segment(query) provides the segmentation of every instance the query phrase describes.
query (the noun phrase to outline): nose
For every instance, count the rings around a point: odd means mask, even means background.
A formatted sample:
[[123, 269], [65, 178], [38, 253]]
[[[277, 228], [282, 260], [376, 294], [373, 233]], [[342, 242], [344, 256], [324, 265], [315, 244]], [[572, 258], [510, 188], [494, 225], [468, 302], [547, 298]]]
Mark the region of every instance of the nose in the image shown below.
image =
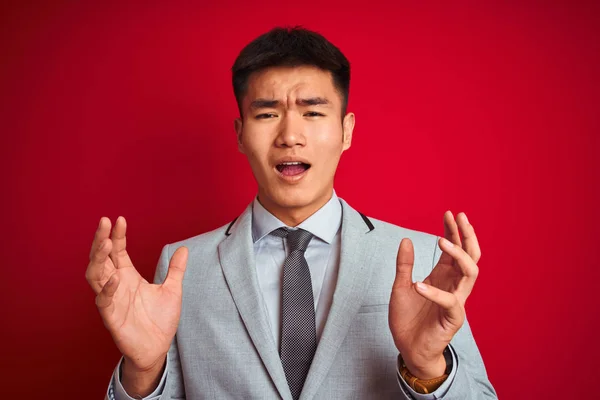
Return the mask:
[[303, 125], [301, 117], [296, 116], [295, 113], [289, 112], [284, 115], [280, 124], [279, 134], [276, 140], [276, 145], [279, 147], [285, 147], [304, 146], [306, 143], [306, 139], [303, 130]]

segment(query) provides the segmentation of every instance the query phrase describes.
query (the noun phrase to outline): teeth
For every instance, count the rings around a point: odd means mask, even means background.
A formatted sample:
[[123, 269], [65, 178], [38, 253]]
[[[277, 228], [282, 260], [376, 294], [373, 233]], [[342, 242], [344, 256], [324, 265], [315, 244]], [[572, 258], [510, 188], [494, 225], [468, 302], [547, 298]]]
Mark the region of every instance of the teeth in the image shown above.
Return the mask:
[[300, 162], [286, 162], [282, 163], [282, 165], [299, 165], [303, 163]]

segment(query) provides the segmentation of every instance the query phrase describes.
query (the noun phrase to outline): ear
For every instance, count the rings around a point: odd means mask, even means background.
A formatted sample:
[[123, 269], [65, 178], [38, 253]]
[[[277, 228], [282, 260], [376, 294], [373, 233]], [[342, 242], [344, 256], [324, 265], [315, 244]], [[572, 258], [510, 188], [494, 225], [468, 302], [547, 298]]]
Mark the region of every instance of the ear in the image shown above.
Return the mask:
[[234, 128], [236, 132], [237, 142], [238, 146], [238, 150], [242, 153], [245, 154], [242, 141], [243, 123], [242, 119], [237, 117], [234, 121]]
[[355, 117], [354, 113], [347, 113], [344, 118], [342, 123], [343, 131], [343, 147], [342, 152], [350, 148], [352, 140], [353, 131], [355, 124]]

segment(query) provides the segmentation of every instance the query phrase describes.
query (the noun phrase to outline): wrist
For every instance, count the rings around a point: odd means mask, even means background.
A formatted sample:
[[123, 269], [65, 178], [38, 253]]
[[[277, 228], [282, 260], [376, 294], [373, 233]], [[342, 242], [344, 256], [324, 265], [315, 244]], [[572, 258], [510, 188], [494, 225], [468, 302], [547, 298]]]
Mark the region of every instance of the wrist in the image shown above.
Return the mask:
[[436, 357], [426, 359], [412, 358], [402, 356], [402, 359], [409, 372], [415, 377], [421, 380], [429, 380], [443, 376], [446, 372], [447, 363], [443, 353]]
[[146, 368], [138, 368], [133, 361], [125, 357], [121, 365], [121, 383], [125, 391], [132, 397], [138, 396], [145, 397], [154, 391], [158, 387], [166, 365], [166, 354]]

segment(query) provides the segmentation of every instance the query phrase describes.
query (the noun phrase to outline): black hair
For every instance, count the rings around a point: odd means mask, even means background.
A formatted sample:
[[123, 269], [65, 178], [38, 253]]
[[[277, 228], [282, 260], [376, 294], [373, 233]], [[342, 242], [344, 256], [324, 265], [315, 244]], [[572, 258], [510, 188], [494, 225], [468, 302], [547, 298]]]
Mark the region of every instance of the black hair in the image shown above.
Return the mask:
[[339, 49], [320, 34], [301, 27], [277, 27], [258, 37], [243, 48], [236, 59], [232, 67], [232, 81], [234, 93], [240, 112], [242, 116], [241, 102], [246, 93], [249, 76], [254, 72], [277, 66], [296, 66], [307, 65], [314, 66], [331, 73], [334, 86], [342, 96], [342, 119], [346, 113], [349, 93], [350, 73], [350, 64], [348, 60]]

